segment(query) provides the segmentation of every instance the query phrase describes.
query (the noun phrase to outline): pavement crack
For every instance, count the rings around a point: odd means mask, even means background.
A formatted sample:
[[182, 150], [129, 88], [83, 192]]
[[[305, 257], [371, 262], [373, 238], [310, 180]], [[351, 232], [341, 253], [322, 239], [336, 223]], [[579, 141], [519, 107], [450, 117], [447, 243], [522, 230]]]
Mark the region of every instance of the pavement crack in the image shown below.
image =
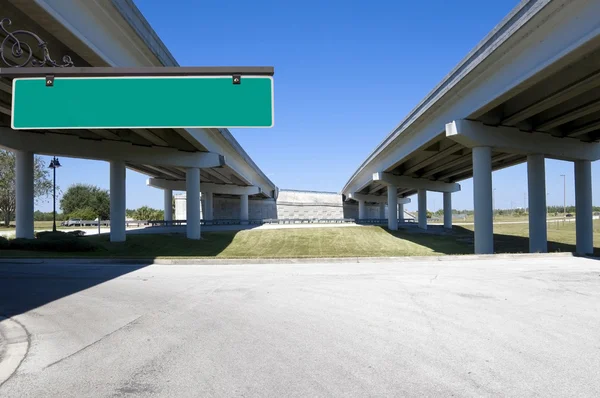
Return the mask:
[[430, 283], [434, 283], [432, 282], [437, 279], [439, 274], [438, 272], [434, 277], [430, 279]]
[[49, 368], [66, 360], [78, 354], [100, 342], [105, 339], [109, 337], [115, 333], [123, 329], [139, 320], [143, 315], [141, 315], [126, 324], [111, 332], [106, 334], [99, 339], [83, 347], [75, 352], [52, 363], [45, 367], [44, 370]]
[[14, 317], [5, 316], [0, 314], [0, 320], [8, 319], [14, 322], [20, 326], [24, 332], [26, 336], [27, 341], [27, 345], [26, 350], [23, 356], [20, 360], [18, 364], [12, 372], [0, 383], [0, 387], [1, 387], [16, 374], [18, 370], [28, 356], [31, 345], [31, 335], [27, 328], [26, 328], [24, 324], [19, 321]]

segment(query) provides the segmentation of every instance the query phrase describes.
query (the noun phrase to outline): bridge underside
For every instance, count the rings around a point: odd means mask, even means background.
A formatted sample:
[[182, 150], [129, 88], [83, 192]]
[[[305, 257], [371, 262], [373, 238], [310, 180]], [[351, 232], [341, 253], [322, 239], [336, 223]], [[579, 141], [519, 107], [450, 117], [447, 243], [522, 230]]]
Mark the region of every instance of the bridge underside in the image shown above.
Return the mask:
[[[559, 70], [550, 70], [546, 73], [522, 84], [508, 95], [469, 115], [466, 119], [480, 122], [486, 126], [495, 127], [503, 126], [516, 128], [522, 135], [523, 140], [534, 139], [533, 133], [541, 133], [554, 138], [585, 143], [598, 143], [600, 139], [600, 61], [600, 48], [597, 47]], [[473, 163], [472, 148], [461, 144], [447, 136], [441, 125], [440, 135], [384, 171], [395, 175], [447, 182], [457, 182], [473, 177]], [[525, 162], [528, 154], [492, 148], [492, 170], [498, 170]], [[356, 193], [374, 195], [387, 195], [387, 184], [375, 181], [371, 181]], [[397, 196], [404, 197], [415, 194], [418, 190], [411, 187], [397, 187]], [[548, 154], [548, 158], [561, 158]]]
[[[5, 0], [0, 8], [0, 18], [5, 18], [4, 27], [22, 41], [23, 57], [12, 53], [14, 41], [10, 36], [2, 50], [9, 68], [2, 67], [0, 78], [0, 147], [16, 152], [17, 185], [16, 236], [24, 238], [33, 238], [33, 194], [32, 190], [34, 154], [62, 156], [106, 161], [110, 162], [111, 224], [111, 241], [125, 241], [125, 172], [127, 168], [161, 180], [182, 184], [193, 202], [189, 207], [188, 222], [188, 237], [200, 238], [199, 201], [200, 187], [206, 185], [219, 187], [258, 188], [253, 193], [237, 195], [240, 204], [240, 219], [247, 219], [248, 197], [262, 199], [275, 197], [277, 189], [247, 155], [227, 129], [211, 128], [202, 129], [144, 128], [15, 131], [11, 129], [11, 118], [13, 83], [9, 67], [18, 66], [31, 67], [31, 63], [23, 65], [31, 54], [38, 62], [43, 55], [35, 38], [24, 31], [33, 32], [46, 43], [50, 56], [61, 65], [63, 55], [69, 55], [76, 67], [178, 67], [177, 63], [133, 3], [127, 0], [57, 2], [46, 0], [27, 1]], [[172, 190], [164, 189], [165, 220], [172, 219]], [[218, 196], [228, 196], [227, 191], [213, 190]], [[0, 28], [0, 42], [7, 37]], [[156, 97], [156, 101], [169, 101], [169, 98]]]

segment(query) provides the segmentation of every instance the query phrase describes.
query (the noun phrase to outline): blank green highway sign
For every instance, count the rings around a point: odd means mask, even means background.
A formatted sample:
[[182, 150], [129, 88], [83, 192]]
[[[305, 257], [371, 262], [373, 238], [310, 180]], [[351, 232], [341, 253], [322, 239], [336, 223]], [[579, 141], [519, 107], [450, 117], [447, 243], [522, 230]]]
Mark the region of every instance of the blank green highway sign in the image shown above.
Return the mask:
[[241, 76], [240, 84], [233, 84], [232, 76], [176, 76], [170, 77], [56, 77], [52, 85], [47, 87], [46, 78], [18, 78], [13, 80], [12, 129], [83, 129], [156, 128], [217, 127], [272, 127], [274, 119], [273, 80], [271, 76]]

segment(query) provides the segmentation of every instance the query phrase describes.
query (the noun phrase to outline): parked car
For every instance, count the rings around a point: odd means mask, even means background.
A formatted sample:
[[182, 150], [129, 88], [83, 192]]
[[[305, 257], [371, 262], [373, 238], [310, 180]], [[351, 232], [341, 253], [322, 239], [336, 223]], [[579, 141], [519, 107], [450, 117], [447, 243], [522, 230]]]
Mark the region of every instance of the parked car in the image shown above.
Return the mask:
[[569, 213], [565, 215], [567, 216], [565, 217], [573, 217], [573, 214]]
[[70, 227], [73, 226], [82, 226], [83, 219], [70, 219], [65, 222], [64, 226]]

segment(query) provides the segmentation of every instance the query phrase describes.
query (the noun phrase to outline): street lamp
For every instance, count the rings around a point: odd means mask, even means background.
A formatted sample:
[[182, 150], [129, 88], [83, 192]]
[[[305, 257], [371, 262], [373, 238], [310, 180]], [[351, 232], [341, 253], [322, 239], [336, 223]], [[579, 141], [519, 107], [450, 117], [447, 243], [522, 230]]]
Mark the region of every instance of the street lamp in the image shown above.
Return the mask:
[[58, 159], [59, 158], [54, 157], [53, 158], [50, 163], [49, 168], [53, 169], [53, 232], [57, 232], [56, 225], [56, 169], [60, 167], [61, 167], [61, 165]]
[[562, 174], [561, 175], [563, 178], [563, 216], [566, 216], [566, 175]]

